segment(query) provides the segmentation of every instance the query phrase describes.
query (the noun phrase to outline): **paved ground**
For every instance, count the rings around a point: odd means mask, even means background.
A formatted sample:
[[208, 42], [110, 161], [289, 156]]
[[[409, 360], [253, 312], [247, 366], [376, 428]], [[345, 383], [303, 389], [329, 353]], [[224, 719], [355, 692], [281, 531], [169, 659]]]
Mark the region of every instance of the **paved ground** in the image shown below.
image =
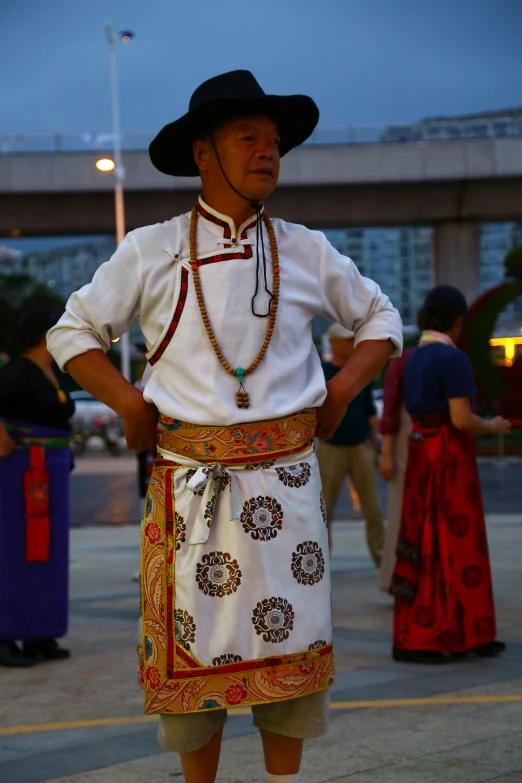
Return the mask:
[[[332, 692], [332, 727], [326, 738], [307, 744], [301, 783], [483, 783], [522, 783], [522, 627], [520, 621], [520, 597], [522, 593], [522, 513], [488, 516], [500, 637], [509, 643], [502, 659], [460, 661], [441, 667], [419, 667], [394, 663], [390, 658], [391, 600], [376, 590], [376, 575], [365, 551], [363, 523], [339, 521], [335, 526], [333, 559], [334, 625], [338, 678]], [[71, 570], [71, 629], [67, 641], [74, 655], [68, 662], [43, 664], [28, 671], [0, 669], [0, 783], [165, 783], [182, 778], [176, 756], [162, 752], [155, 741], [155, 720], [142, 715], [141, 693], [134, 683], [138, 588], [130, 579], [138, 564], [139, 527], [133, 524], [75, 528], [72, 533]], [[229, 718], [218, 780], [227, 783], [260, 783], [264, 781], [260, 744], [249, 715], [234, 713]], [[85, 462], [77, 475], [94, 476], [101, 498], [106, 479]]]
[[[137, 493], [137, 472], [135, 456], [127, 454], [115, 458], [91, 454], [77, 459], [76, 466], [71, 479], [71, 522], [73, 526], [99, 524], [139, 523], [141, 511]], [[486, 513], [491, 514], [509, 513], [512, 509], [522, 508], [522, 461], [508, 459], [502, 462], [482, 460], [479, 465]], [[360, 519], [360, 513], [354, 509], [345, 486], [342, 491], [336, 511], [337, 519]], [[383, 508], [386, 501], [386, 483], [379, 479], [379, 487]]]

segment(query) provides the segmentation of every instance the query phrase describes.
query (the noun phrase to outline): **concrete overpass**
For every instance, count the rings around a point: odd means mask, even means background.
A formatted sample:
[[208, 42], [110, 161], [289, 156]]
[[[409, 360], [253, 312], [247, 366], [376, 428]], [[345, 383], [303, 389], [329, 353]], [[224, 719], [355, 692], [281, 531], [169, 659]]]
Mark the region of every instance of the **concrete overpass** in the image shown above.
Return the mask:
[[[320, 228], [434, 225], [435, 280], [456, 284], [472, 298], [478, 291], [479, 227], [481, 222], [522, 220], [522, 138], [490, 138], [482, 140], [435, 142], [385, 143], [302, 147], [292, 152], [283, 160], [280, 187], [267, 203], [268, 212], [289, 220]], [[114, 231], [113, 176], [99, 172], [94, 165], [101, 153], [81, 153], [8, 154], [0, 156], [0, 235], [7, 235], [14, 230], [26, 235], [109, 234]], [[123, 154], [126, 177], [126, 219], [129, 228], [165, 220], [190, 208], [197, 194], [196, 181], [192, 179], [175, 179], [162, 175], [153, 168], [144, 150]]]

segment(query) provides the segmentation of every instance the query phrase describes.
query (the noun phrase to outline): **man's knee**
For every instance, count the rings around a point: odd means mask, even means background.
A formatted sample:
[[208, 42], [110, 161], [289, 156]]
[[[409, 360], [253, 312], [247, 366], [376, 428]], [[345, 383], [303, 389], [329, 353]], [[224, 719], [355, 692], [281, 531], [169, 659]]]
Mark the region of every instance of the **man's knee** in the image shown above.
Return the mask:
[[227, 720], [227, 711], [223, 709], [184, 714], [160, 714], [160, 723], [157, 735], [158, 743], [166, 750], [182, 754], [199, 750], [209, 743], [215, 733], [223, 727]]
[[262, 731], [266, 731], [297, 739], [307, 739], [321, 737], [327, 732], [329, 724], [329, 716], [330, 694], [329, 689], [294, 699], [254, 706], [252, 709], [254, 725]]

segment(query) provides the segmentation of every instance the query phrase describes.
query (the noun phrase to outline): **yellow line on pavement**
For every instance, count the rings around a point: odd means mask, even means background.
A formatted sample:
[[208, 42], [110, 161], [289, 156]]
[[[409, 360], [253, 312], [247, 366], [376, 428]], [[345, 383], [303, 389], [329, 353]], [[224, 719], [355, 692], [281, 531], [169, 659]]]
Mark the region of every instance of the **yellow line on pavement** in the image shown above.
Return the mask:
[[12, 735], [65, 730], [117, 725], [132, 724], [158, 721], [158, 716], [154, 715], [142, 715], [140, 716], [131, 716], [116, 718], [97, 719], [66, 722], [60, 722], [8, 727], [0, 727], [0, 736], [8, 736]]
[[331, 710], [357, 709], [364, 708], [384, 708], [414, 706], [439, 705], [479, 704], [496, 703], [513, 703], [522, 702], [522, 694], [516, 694], [513, 695], [456, 696], [452, 697], [448, 696], [417, 698], [391, 699], [384, 700], [366, 701], [335, 702], [330, 704]]
[[[454, 705], [522, 703], [522, 694], [512, 694], [514, 695], [449, 696], [359, 701], [333, 702], [330, 706], [332, 710], [341, 710], [387, 708], [438, 705]], [[98, 719], [7, 727], [0, 727], [0, 736], [35, 733], [107, 726], [124, 725], [157, 722], [159, 718], [155, 715], [140, 715]], [[230, 716], [251, 714], [250, 708], [237, 708], [228, 710]]]

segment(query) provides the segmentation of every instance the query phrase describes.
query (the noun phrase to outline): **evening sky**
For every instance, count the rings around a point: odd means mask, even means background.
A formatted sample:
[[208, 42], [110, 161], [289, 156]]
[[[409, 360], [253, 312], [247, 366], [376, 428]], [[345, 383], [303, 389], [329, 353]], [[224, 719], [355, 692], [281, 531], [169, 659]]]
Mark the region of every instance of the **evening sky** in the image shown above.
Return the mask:
[[401, 123], [436, 115], [453, 115], [522, 105], [522, 0], [266, 0], [259, 2], [233, 0], [186, 2], [175, 0], [0, 0], [0, 134], [29, 134], [103, 132], [111, 129], [108, 55], [103, 26], [108, 18], [118, 30], [128, 28], [136, 32], [135, 40], [119, 46], [122, 131], [153, 131], [185, 112], [192, 89], [209, 76], [236, 68], [250, 68], [267, 92], [303, 92], [313, 96], [321, 108], [321, 125]]

